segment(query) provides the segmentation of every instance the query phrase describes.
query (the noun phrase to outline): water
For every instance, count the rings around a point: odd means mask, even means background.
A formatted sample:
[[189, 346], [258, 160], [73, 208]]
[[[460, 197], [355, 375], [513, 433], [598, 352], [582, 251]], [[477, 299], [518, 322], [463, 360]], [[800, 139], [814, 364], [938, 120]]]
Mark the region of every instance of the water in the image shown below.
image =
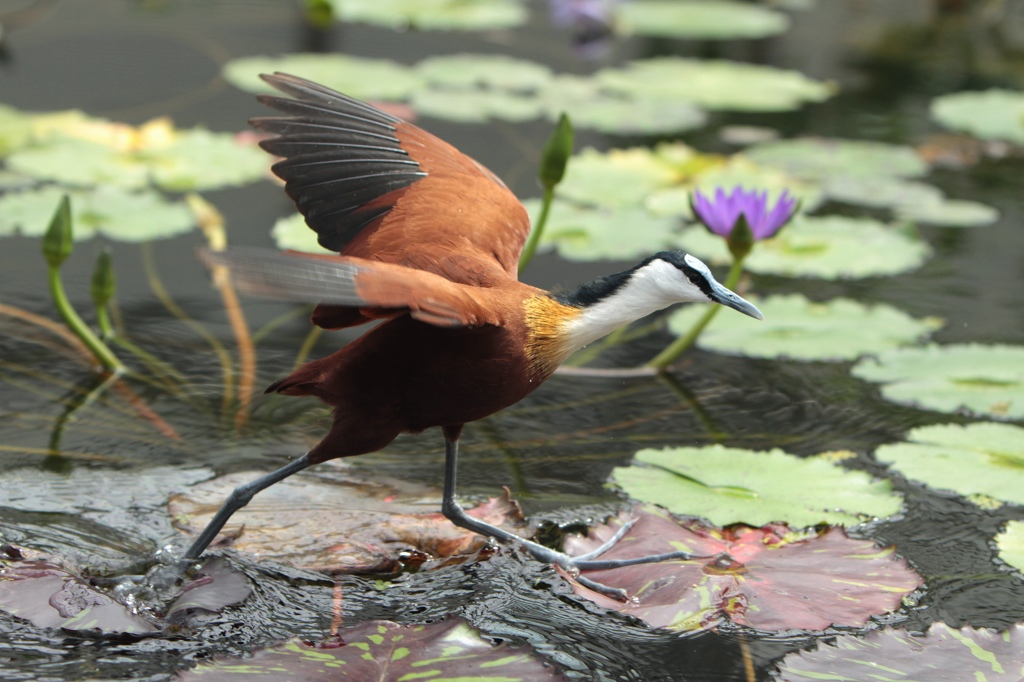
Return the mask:
[[[272, 469], [321, 436], [328, 413], [311, 401], [259, 398], [250, 424], [236, 433], [232, 405], [223, 403], [219, 365], [203, 341], [166, 311], [151, 294], [137, 246], [112, 243], [122, 314], [137, 341], [183, 371], [190, 383], [179, 396], [136, 381], [128, 384], [180, 437], [167, 438], [122, 395], [106, 394], [101, 402], [67, 415], [66, 408], [88, 377], [84, 364], [43, 333], [42, 344], [24, 340], [40, 331], [3, 320], [0, 347], [0, 444], [4, 506], [0, 506], [1, 540], [61, 555], [88, 574], [117, 575], [145, 570], [160, 547], [186, 544], [167, 516], [166, 495], [216, 473]], [[83, 637], [38, 628], [0, 613], [0, 679], [166, 679], [170, 672], [212, 656], [238, 655], [294, 635], [314, 642], [328, 633], [336, 587], [343, 587], [346, 623], [379, 617], [413, 624], [460, 614], [490, 637], [531, 645], [579, 680], [746, 680], [745, 654], [762, 680], [780, 655], [811, 644], [804, 635], [773, 635], [734, 628], [688, 637], [658, 631], [575, 598], [551, 569], [504, 551], [484, 561], [398, 577], [389, 590], [373, 589], [373, 577], [326, 577], [236, 558], [256, 590], [248, 601], [166, 637], [148, 639]], [[638, 447], [719, 442], [757, 449], [776, 447], [801, 455], [846, 448], [858, 454], [851, 466], [882, 475], [871, 450], [939, 416], [881, 401], [875, 386], [851, 378], [847, 365], [749, 360], [693, 351], [673, 374], [675, 388], [655, 379], [557, 377], [524, 402], [466, 429], [459, 486], [463, 497], [481, 499], [508, 484], [528, 513], [565, 524], [613, 510], [619, 497], [604, 486], [612, 468], [626, 464]], [[203, 124], [215, 130], [240, 130], [259, 107], [217, 77], [221, 63], [235, 56], [321, 49], [412, 62], [432, 54], [465, 51], [508, 52], [547, 62], [560, 71], [588, 71], [538, 10], [529, 27], [508, 34], [397, 33], [367, 26], [342, 26], [322, 33], [305, 27], [292, 4], [266, 1], [143, 3], [96, 0], [90, 3], [8, 3], [0, 9], [7, 45], [0, 71], [0, 101], [25, 110], [76, 108], [135, 124], [167, 113], [182, 127]], [[967, 87], [1014, 84], [1016, 52], [995, 50], [980, 17], [938, 16], [930, 3], [829, 1], [794, 15], [794, 29], [774, 40], [714, 45], [636, 39], [622, 42], [613, 58], [675, 54], [731, 57], [782, 66], [841, 83], [840, 96], [789, 115], [716, 115], [713, 126], [684, 138], [702, 150], [727, 149], [713, 131], [723, 123], [770, 125], [788, 134], [814, 134], [917, 143], [933, 130], [925, 108], [931, 96]], [[762, 293], [800, 292], [819, 300], [840, 296], [890, 303], [915, 316], [937, 315], [948, 321], [937, 342], [1024, 342], [1018, 295], [1024, 284], [1020, 158], [935, 173], [928, 179], [952, 196], [986, 202], [1002, 213], [995, 227], [967, 230], [922, 228], [937, 255], [910, 275], [845, 282], [757, 278]], [[1024, 582], [996, 564], [991, 540], [1007, 520], [1024, 518], [1016, 506], [989, 511], [894, 476], [895, 488], [907, 497], [906, 514], [863, 531], [882, 544], [894, 543], [928, 582], [920, 600], [887, 619], [917, 631], [936, 621], [1002, 629], [1024, 619]], [[426, 119], [419, 122], [498, 172], [520, 196], [536, 196], [532, 170], [548, 124], [459, 125]], [[203, 240], [195, 233], [157, 246], [159, 273], [177, 302], [227, 343], [231, 338], [214, 291], [193, 253]], [[290, 208], [281, 190], [264, 182], [207, 195], [225, 213], [233, 243], [269, 245], [268, 227]], [[443, 452], [440, 436], [430, 431], [349, 463], [354, 474], [440, 485]], [[0, 245], [2, 302], [51, 317], [37, 241], [14, 236]], [[258, 387], [286, 374], [308, 329], [300, 315], [260, 342]], [[530, 269], [529, 281], [544, 287], [564, 287], [616, 269], [618, 264], [571, 265], [545, 255]], [[83, 309], [96, 243], [82, 243], [65, 269], [66, 286]], [[667, 340], [658, 332], [602, 359], [605, 364], [627, 366], [651, 357]], [[290, 309], [247, 299], [244, 310], [255, 328]], [[964, 40], [977, 41], [985, 58], [964, 58]], [[584, 131], [576, 147], [614, 142]], [[61, 422], [60, 456], [46, 452]], [[340, 340], [322, 338], [315, 352], [326, 353]]]

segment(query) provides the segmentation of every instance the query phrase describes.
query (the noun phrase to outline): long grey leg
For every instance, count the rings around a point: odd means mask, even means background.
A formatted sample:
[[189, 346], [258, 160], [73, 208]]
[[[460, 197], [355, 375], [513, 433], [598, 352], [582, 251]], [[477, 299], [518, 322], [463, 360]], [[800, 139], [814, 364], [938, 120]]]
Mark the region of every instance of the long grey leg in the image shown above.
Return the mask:
[[215, 538], [232, 515], [241, 508], [249, 503], [255, 494], [299, 471], [303, 470], [313, 464], [308, 453], [282, 467], [264, 476], [235, 488], [215, 515], [196, 539], [184, 555], [183, 562], [191, 562], [197, 560]]
[[[628, 530], [632, 522], [623, 525], [611, 539], [592, 552], [576, 558], [556, 551], [476, 518], [469, 516], [459, 504], [456, 498], [458, 446], [458, 436], [452, 437], [446, 431], [445, 436], [446, 447], [445, 476], [442, 503], [442, 513], [455, 525], [488, 537], [493, 537], [503, 541], [514, 541], [521, 544], [533, 557], [542, 562], [556, 564], [569, 571], [609, 569], [654, 562], [691, 559], [693, 555], [681, 551], [635, 558], [603, 561], [593, 560], [612, 547]], [[625, 593], [621, 590], [609, 587], [580, 576], [576, 579], [587, 587], [625, 600]]]

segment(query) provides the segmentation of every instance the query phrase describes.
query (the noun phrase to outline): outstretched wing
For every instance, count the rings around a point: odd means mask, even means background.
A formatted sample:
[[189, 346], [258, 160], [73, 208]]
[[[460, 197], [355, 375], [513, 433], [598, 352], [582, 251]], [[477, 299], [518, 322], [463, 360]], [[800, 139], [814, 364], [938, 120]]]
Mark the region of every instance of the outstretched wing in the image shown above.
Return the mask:
[[395, 263], [433, 272], [453, 281], [490, 287], [516, 276], [519, 255], [530, 229], [526, 211], [509, 189], [490, 171], [449, 144], [415, 126], [350, 97], [298, 77], [278, 73], [261, 78], [290, 97], [260, 96], [260, 101], [288, 116], [254, 118], [251, 125], [278, 136], [260, 143], [268, 152], [285, 158], [272, 168], [285, 182], [285, 188], [325, 248], [349, 256]]
[[349, 257], [303, 254], [248, 247], [233, 247], [225, 251], [201, 250], [200, 257], [209, 267], [224, 266], [230, 270], [233, 282], [242, 290], [259, 296], [306, 303], [319, 302], [329, 308], [351, 311], [351, 322], [343, 324], [318, 324], [335, 328], [408, 312], [416, 319], [438, 326], [476, 326], [501, 324], [500, 307], [493, 305], [491, 291], [456, 283], [434, 274], [394, 264]]

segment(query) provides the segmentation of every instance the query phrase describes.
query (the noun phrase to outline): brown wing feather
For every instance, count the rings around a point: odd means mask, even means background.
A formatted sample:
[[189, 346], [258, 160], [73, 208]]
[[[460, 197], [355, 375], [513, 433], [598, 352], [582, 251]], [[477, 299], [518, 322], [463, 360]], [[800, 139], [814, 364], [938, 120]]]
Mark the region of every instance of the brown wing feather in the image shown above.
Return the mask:
[[495, 290], [478, 288], [454, 282], [435, 274], [395, 264], [352, 257], [278, 252], [268, 249], [234, 247], [225, 251], [202, 251], [199, 255], [208, 266], [223, 266], [229, 269], [235, 284], [245, 291], [267, 297], [302, 302], [323, 301], [328, 314], [319, 319], [314, 314], [314, 323], [330, 328], [355, 325], [374, 319], [407, 313], [415, 318], [436, 326], [500, 326], [505, 322], [501, 294]]
[[478, 286], [495, 286], [516, 277], [518, 259], [530, 229], [526, 210], [508, 188], [490, 171], [449, 144], [415, 126], [320, 85], [286, 74], [263, 75], [264, 80], [294, 98], [262, 97], [262, 102], [291, 116], [253, 119], [254, 126], [279, 135], [262, 143], [269, 152], [286, 157], [273, 168], [286, 183], [286, 190], [317, 234], [321, 244], [344, 255], [395, 263], [437, 274], [453, 281]]

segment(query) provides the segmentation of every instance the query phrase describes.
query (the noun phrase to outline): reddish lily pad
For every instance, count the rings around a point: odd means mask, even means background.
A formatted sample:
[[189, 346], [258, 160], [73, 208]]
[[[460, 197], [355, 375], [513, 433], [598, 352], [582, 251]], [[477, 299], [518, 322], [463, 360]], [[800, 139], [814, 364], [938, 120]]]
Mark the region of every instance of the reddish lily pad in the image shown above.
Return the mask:
[[[162, 631], [165, 623], [141, 617], [103, 590], [90, 584], [87, 580], [50, 560], [41, 557], [17, 561], [0, 562], [0, 609], [29, 621], [39, 628], [59, 628], [72, 631], [96, 631], [107, 634], [145, 635]], [[169, 607], [167, 616], [194, 609], [217, 612], [228, 606], [244, 601], [252, 591], [245, 576], [232, 569], [226, 561], [215, 559], [201, 566], [194, 578], [183, 586], [181, 594]]]
[[[681, 523], [649, 509], [633, 514], [639, 519], [621, 540], [601, 558], [618, 559], [677, 551], [690, 552], [696, 558], [582, 573], [585, 577], [608, 586], [624, 589], [632, 599], [623, 603], [584, 587], [570, 577], [575, 592], [605, 607], [638, 617], [652, 626], [685, 631], [711, 629], [725, 620], [763, 630], [822, 630], [834, 625], [862, 627], [873, 617], [896, 610], [904, 597], [924, 582], [892, 548], [878, 548], [872, 540], [852, 539], [840, 528], [794, 532], [781, 523], [755, 528], [738, 524], [721, 530], [692, 520]], [[611, 524], [599, 526], [586, 538], [570, 538], [565, 549], [572, 555], [593, 550], [614, 534], [623, 521], [616, 518]]]
[[185, 610], [200, 609], [207, 611], [218, 612], [227, 606], [244, 601], [251, 593], [249, 582], [245, 576], [231, 568], [227, 561], [218, 558], [209, 561], [198, 570], [195, 578], [183, 586], [181, 595], [171, 605], [166, 612], [168, 616]]
[[105, 633], [142, 634], [157, 632], [160, 628], [134, 613], [122, 604], [56, 564], [42, 559], [12, 563], [3, 563], [0, 575], [0, 609], [29, 621], [39, 628], [59, 628], [76, 631], [97, 631]]
[[876, 680], [880, 682], [902, 680], [983, 680], [987, 682], [1017, 682], [1024, 678], [1024, 625], [1018, 624], [1005, 632], [967, 627], [954, 629], [942, 623], [933, 623], [923, 637], [904, 630], [888, 629], [869, 633], [864, 637], [845, 636], [837, 638], [834, 644], [822, 644], [816, 651], [788, 654], [781, 663], [779, 679], [788, 682], [805, 682], [825, 680]]
[[494, 646], [463, 620], [453, 619], [441, 623], [407, 626], [388, 621], [368, 621], [340, 631], [341, 646], [319, 648], [297, 640], [258, 652], [246, 659], [221, 659], [201, 664], [195, 669], [179, 674], [177, 679], [186, 681], [215, 679], [219, 681], [250, 680], [257, 675], [269, 680], [302, 680], [306, 682], [332, 682], [339, 679], [392, 681], [421, 680], [480, 682], [544, 682], [566, 679], [524, 647]]
[[[436, 558], [470, 555], [480, 549], [486, 541], [480, 536], [452, 525], [440, 512], [440, 491], [398, 483], [393, 485], [342, 478], [331, 480], [337, 474], [328, 466], [319, 471], [292, 477], [260, 493], [251, 503], [233, 516], [220, 537], [230, 538], [233, 549], [307, 568], [330, 573], [386, 572], [401, 567], [400, 555], [412, 549]], [[191, 535], [198, 534], [233, 488], [258, 476], [254, 472], [233, 474], [197, 486], [188, 493], [171, 497], [170, 510], [177, 526]], [[472, 515], [523, 534], [522, 514], [507, 493], [468, 511]]]

